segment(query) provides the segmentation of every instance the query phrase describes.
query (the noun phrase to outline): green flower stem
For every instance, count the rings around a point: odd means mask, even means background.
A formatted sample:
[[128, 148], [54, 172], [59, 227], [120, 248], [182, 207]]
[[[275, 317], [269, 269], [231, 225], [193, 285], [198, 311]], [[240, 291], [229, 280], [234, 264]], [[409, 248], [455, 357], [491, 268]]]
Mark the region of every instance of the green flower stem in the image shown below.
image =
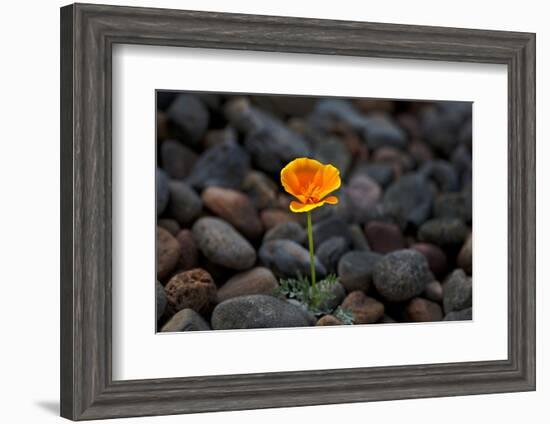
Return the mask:
[[316, 277], [315, 273], [314, 254], [313, 239], [312, 228], [311, 211], [307, 211], [307, 226], [309, 246], [310, 262], [311, 272], [312, 290], [313, 298], [315, 298], [316, 290]]

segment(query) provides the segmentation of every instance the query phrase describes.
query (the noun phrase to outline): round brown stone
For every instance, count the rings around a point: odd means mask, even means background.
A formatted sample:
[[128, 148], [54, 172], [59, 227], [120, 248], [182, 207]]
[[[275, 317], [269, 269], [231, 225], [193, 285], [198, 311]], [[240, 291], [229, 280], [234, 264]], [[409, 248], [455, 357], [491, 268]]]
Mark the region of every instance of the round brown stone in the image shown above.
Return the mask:
[[334, 316], [332, 315], [325, 315], [317, 321], [316, 326], [326, 326], [343, 325], [343, 322]]
[[198, 263], [198, 248], [191, 231], [188, 229], [184, 229], [179, 231], [176, 238], [179, 243], [181, 252], [178, 263], [178, 269], [184, 271], [197, 267]]
[[399, 226], [392, 223], [376, 221], [371, 221], [366, 225], [365, 232], [369, 245], [374, 252], [385, 254], [397, 250], [405, 248], [405, 240]]
[[248, 193], [257, 208], [262, 209], [275, 205], [277, 201], [277, 186], [272, 179], [265, 174], [258, 171], [250, 171], [246, 176], [243, 182], [243, 190]]
[[177, 240], [166, 229], [157, 226], [157, 279], [162, 280], [169, 276], [176, 266], [180, 255], [180, 246]]
[[297, 218], [289, 211], [284, 210], [280, 209], [269, 208], [262, 210], [261, 215], [261, 220], [265, 229], [268, 230], [282, 223], [294, 221], [297, 221]]
[[384, 305], [375, 299], [367, 296], [361, 291], [353, 291], [346, 297], [341, 305], [342, 309], [347, 309], [352, 312], [354, 320], [354, 324], [365, 324], [376, 323], [384, 314]]
[[262, 234], [263, 230], [262, 223], [254, 206], [248, 197], [244, 194], [236, 190], [212, 186], [203, 191], [202, 198], [204, 205], [214, 213], [234, 226], [241, 234], [250, 239], [258, 238]]
[[423, 254], [426, 258], [430, 269], [435, 276], [441, 276], [447, 273], [448, 264], [446, 256], [444, 252], [440, 247], [430, 243], [416, 243], [411, 246], [411, 248]]
[[472, 275], [472, 238], [471, 233], [465, 242], [460, 251], [457, 258], [457, 265], [465, 271], [468, 275]]
[[411, 299], [407, 305], [406, 310], [407, 315], [410, 320], [416, 322], [420, 322], [441, 321], [443, 318], [443, 313], [442, 309], [440, 305], [424, 298], [418, 297]]
[[428, 283], [424, 292], [422, 295], [428, 299], [436, 302], [441, 303], [443, 299], [443, 288], [440, 282], [435, 280], [429, 283]]
[[209, 313], [214, 305], [216, 300], [216, 287], [212, 278], [208, 272], [201, 268], [197, 268], [192, 270], [182, 272], [175, 275], [171, 278], [165, 287], [168, 305], [172, 312], [176, 312], [186, 308], [192, 309], [197, 312], [202, 314]]
[[262, 267], [257, 267], [248, 271], [237, 274], [228, 280], [218, 291], [218, 303], [231, 298], [240, 296], [256, 294], [273, 294], [278, 285], [275, 277], [269, 269]]

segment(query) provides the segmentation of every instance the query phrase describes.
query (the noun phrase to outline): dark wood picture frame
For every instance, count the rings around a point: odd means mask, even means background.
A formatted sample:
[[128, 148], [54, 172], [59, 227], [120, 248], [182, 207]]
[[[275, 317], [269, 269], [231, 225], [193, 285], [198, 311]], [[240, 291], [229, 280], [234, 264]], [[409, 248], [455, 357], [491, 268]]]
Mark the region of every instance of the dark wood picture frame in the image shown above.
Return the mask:
[[[76, 4], [61, 8], [61, 416], [75, 420], [325, 404], [535, 390], [535, 35], [530, 33], [493, 31], [200, 12]], [[113, 381], [111, 375], [111, 227], [112, 219], [111, 74], [112, 46], [117, 43], [290, 52], [300, 53], [505, 64], [508, 70], [508, 171], [508, 229], [508, 359], [491, 361], [198, 377], [141, 380]]]

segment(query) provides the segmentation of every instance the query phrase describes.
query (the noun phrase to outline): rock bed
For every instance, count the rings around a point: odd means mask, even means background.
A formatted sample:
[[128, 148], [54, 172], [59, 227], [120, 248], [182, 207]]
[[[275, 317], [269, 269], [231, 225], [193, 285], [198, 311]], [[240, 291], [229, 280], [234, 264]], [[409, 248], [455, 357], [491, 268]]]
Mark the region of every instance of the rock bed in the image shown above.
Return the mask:
[[[343, 321], [329, 312], [339, 307], [352, 313], [355, 324], [465, 320], [472, 318], [471, 162], [472, 131], [471, 104], [458, 102], [424, 102], [272, 96], [244, 96], [159, 92], [157, 99], [157, 169], [156, 174], [157, 252], [156, 306], [158, 331], [180, 331], [336, 325]], [[339, 205], [325, 205], [312, 213], [316, 272], [318, 277], [336, 273], [340, 282], [332, 286], [324, 315], [314, 315], [297, 302], [277, 295], [278, 280], [310, 273], [304, 214], [292, 214], [288, 208], [291, 198], [282, 189], [279, 178], [281, 168], [296, 157], [311, 157], [339, 168], [343, 183], [338, 193]]]

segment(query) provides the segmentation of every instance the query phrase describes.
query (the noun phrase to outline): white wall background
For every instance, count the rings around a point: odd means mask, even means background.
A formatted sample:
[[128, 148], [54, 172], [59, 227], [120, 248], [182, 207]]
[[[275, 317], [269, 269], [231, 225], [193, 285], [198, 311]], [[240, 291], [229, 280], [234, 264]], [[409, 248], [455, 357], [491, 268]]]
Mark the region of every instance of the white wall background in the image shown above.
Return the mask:
[[[59, 8], [65, 2], [28, 0], [5, 3], [2, 8], [0, 82], [0, 183], [2, 198], [0, 209], [0, 324], [0, 371], [1, 421], [13, 423], [26, 422], [54, 423], [63, 421], [58, 417], [59, 275]], [[455, 0], [450, 2], [428, 1], [359, 2], [355, 0], [324, 2], [285, 0], [262, 2], [250, 0], [159, 0], [108, 1], [114, 4], [291, 16], [524, 31], [537, 32], [537, 141], [538, 165], [537, 257], [538, 287], [537, 293], [538, 391], [533, 393], [476, 396], [225, 413], [134, 419], [118, 422], [170, 422], [205, 423], [308, 422], [327, 423], [353, 421], [463, 424], [486, 419], [503, 424], [521, 422], [544, 422], [550, 415], [550, 370], [547, 365], [550, 316], [543, 306], [550, 304], [550, 291], [544, 285], [550, 274], [550, 262], [545, 258], [550, 240], [550, 226], [543, 220], [550, 207], [550, 195], [545, 189], [550, 177], [550, 148], [543, 143], [550, 130], [544, 118], [549, 113], [550, 89], [544, 78], [549, 74], [550, 42], [549, 16], [544, 2], [536, 0], [504, 1]]]

